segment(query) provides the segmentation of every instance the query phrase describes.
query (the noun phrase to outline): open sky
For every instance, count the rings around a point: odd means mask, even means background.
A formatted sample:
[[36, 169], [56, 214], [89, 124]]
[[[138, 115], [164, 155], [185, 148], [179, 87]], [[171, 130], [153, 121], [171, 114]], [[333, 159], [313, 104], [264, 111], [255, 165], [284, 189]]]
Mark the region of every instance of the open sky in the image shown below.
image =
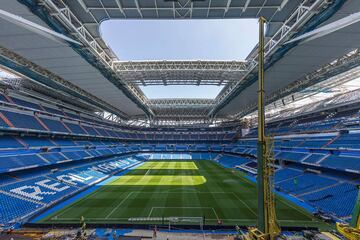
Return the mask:
[[[119, 59], [125, 61], [134, 60], [244, 60], [257, 43], [258, 39], [257, 19], [240, 19], [229, 20], [224, 20], [111, 20], [103, 22], [100, 27], [100, 30], [104, 39], [108, 45], [115, 53]], [[214, 98], [222, 88], [215, 86], [157, 86], [155, 87], [143, 87], [142, 89], [148, 98]]]

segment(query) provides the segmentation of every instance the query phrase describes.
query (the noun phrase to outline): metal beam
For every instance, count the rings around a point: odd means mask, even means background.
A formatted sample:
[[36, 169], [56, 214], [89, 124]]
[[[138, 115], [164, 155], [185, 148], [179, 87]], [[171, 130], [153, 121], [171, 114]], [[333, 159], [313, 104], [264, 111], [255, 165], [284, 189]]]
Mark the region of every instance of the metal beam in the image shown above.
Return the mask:
[[[55, 18], [71, 33], [78, 38], [79, 41], [84, 44], [87, 50], [91, 52], [98, 61], [102, 63], [110, 75], [114, 75], [115, 77], [115, 71], [113, 65], [114, 58], [97, 42], [97, 41], [78, 18], [65, 3], [61, 0], [54, 2], [54, 0], [41, 0], [52, 15]], [[132, 95], [131, 98], [148, 114], [152, 114], [151, 110], [147, 106], [147, 99], [142, 92], [137, 86], [130, 84], [117, 77], [116, 81], [111, 81], [114, 85], [124, 92], [128, 92]], [[109, 80], [113, 78], [112, 76]]]
[[77, 1], [86, 12], [89, 12], [89, 10], [86, 5], [84, 1], [85, 0], [77, 0]]
[[290, 0], [283, 0], [280, 5], [278, 9], [278, 11], [281, 11], [288, 2]]
[[[298, 93], [304, 89], [319, 83], [337, 75], [360, 66], [360, 49], [356, 49], [352, 51], [339, 58], [334, 60], [330, 63], [325, 65], [313, 72], [306, 74], [303, 78], [299, 79], [286, 87], [278, 90], [271, 94], [266, 97], [266, 104], [271, 104], [278, 100], [295, 93]], [[256, 110], [256, 103], [255, 103], [248, 106], [237, 113], [234, 117], [240, 118]]]
[[244, 73], [248, 71], [249, 67], [245, 61], [190, 61], [132, 61], [124, 62], [120, 61], [114, 62], [114, 67], [119, 77], [125, 81], [138, 85], [224, 85], [232, 81], [236, 81], [242, 77]]
[[96, 97], [73, 84], [69, 82], [47, 70], [31, 62], [19, 55], [5, 48], [0, 47], [0, 65], [3, 65], [8, 68], [19, 74], [26, 76], [34, 81], [38, 82], [46, 86], [56, 89], [60, 90], [75, 97], [79, 98], [87, 102], [107, 111], [115, 113], [120, 116], [124, 118], [129, 118], [126, 114], [119, 110], [115, 107]]
[[212, 99], [150, 99], [149, 101], [149, 105], [152, 106], [160, 107], [161, 106], [173, 107], [186, 106], [190, 107], [193, 106], [211, 106], [214, 104], [214, 100]]
[[120, 11], [124, 16], [126, 19], [126, 15], [124, 11], [121, 3], [120, 0], [115, 0], [116, 3]]
[[[318, 13], [317, 9], [322, 9], [331, 4], [325, 0], [318, 0], [314, 1], [308, 0], [304, 0], [293, 13], [286, 19], [282, 25], [277, 31], [267, 42], [264, 47], [264, 52], [265, 59], [273, 54], [276, 50], [280, 48], [285, 41], [291, 38], [301, 26], [303, 26], [310, 18]], [[250, 67], [249, 71], [238, 81], [234, 82], [230, 82], [221, 92], [216, 99], [216, 105], [213, 110], [209, 114], [209, 116], [214, 115], [225, 105], [228, 100], [238, 89], [243, 89], [240, 87], [248, 85], [248, 81], [251, 81], [256, 73], [258, 65], [257, 59], [259, 55], [256, 53], [249, 56], [247, 60]]]
[[265, 200], [265, 185], [264, 175], [265, 167], [264, 163], [265, 147], [265, 109], [264, 98], [265, 94], [264, 87], [264, 41], [265, 43], [264, 31], [265, 19], [262, 17], [260, 17], [259, 22], [259, 36], [258, 59], [259, 64], [258, 71], [258, 132], [257, 155], [257, 162], [258, 170], [257, 181], [258, 203], [258, 227], [260, 231], [266, 234], [268, 233], [268, 221], [266, 205]]
[[252, 0], [246, 0], [246, 1], [242, 10], [242, 12], [245, 12], [247, 9], [251, 1]]

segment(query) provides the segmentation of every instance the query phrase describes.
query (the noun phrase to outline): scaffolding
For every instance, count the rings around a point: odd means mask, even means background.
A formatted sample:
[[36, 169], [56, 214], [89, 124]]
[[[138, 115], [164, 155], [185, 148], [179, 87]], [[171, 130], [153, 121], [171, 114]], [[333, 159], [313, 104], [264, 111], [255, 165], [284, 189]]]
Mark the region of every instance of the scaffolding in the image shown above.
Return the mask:
[[339, 233], [340, 233], [349, 240], [359, 240], [360, 238], [360, 191], [358, 191], [358, 194], [353, 212], [352, 219], [350, 224], [337, 223], [336, 226]]
[[275, 197], [273, 191], [273, 178], [275, 170], [274, 167], [274, 143], [273, 139], [265, 136], [265, 107], [264, 101], [265, 97], [264, 84], [264, 44], [265, 46], [264, 31], [265, 20], [262, 16], [259, 20], [259, 51], [258, 88], [258, 146], [257, 150], [258, 168], [257, 184], [258, 192], [258, 228], [249, 228], [249, 237], [252, 239], [267, 240], [274, 239], [280, 233], [280, 229], [276, 221], [275, 204]]

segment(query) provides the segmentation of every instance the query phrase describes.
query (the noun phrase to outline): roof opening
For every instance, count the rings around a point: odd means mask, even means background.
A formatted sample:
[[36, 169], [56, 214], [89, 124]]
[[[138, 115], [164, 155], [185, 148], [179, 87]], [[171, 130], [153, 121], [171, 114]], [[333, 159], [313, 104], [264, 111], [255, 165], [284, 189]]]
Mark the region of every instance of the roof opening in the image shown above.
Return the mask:
[[103, 22], [100, 26], [100, 31], [104, 41], [114, 52], [120, 61], [143, 60], [244, 60], [255, 46], [258, 40], [258, 24], [256, 19], [237, 19], [207, 20], [193, 19], [191, 20], [108, 20]]
[[182, 98], [186, 98], [209, 99], [214, 99], [219, 93], [224, 86], [216, 86], [202, 85], [198, 86], [190, 85], [171, 85], [167, 86], [143, 86], [139, 88], [143, 91], [147, 98], [152, 99], [169, 98], [167, 99]]

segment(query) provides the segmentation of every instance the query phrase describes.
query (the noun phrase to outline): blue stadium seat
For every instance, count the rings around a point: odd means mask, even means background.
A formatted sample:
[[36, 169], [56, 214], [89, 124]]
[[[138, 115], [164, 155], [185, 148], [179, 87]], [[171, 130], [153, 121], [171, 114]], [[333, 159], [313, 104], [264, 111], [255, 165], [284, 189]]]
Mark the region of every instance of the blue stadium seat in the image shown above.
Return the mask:
[[303, 172], [299, 170], [288, 168], [282, 168], [284, 169], [280, 169], [275, 172], [275, 183], [286, 180], [290, 178], [295, 178], [293, 177], [299, 176], [303, 174]]
[[27, 101], [20, 99], [19, 98], [11, 97], [12, 101], [16, 104], [24, 107], [32, 108], [38, 110], [42, 110], [42, 109], [38, 104]]
[[302, 175], [298, 176], [295, 177], [286, 181], [283, 181], [277, 184], [277, 185], [282, 191], [294, 194], [295, 195], [304, 193], [308, 192], [328, 186], [329, 186], [336, 183], [337, 181], [333, 179], [323, 177], [316, 174], [310, 173], [303, 173]]
[[32, 212], [38, 209], [43, 207], [43, 204], [34, 202], [13, 196], [0, 193], [0, 223], [6, 224], [4, 225], [7, 226], [13, 224], [11, 223], [16, 223], [21, 217], [25, 217], [31, 213]]
[[62, 197], [66, 196], [70, 193], [77, 191], [78, 189], [74, 187], [57, 181], [49, 178], [43, 177], [38, 177], [32, 179], [14, 183], [8, 185], [0, 186], [0, 190], [29, 200], [36, 201], [40, 203], [49, 203], [54, 201], [58, 201]]
[[323, 154], [312, 154], [303, 161], [306, 163], [315, 163], [319, 161], [325, 157], [327, 155]]
[[54, 108], [46, 107], [48, 106], [43, 106], [43, 107], [47, 112], [63, 116], [64, 114], [62, 111]]
[[1, 136], [0, 139], [0, 147], [1, 149], [8, 148], [24, 148], [24, 146], [18, 141], [13, 137], [9, 136]]
[[35, 154], [25, 154], [27, 155], [22, 155], [2, 156], [0, 158], [0, 172], [4, 172], [17, 170], [25, 168], [34, 167], [43, 165], [47, 164], [47, 163]]
[[41, 121], [48, 127], [50, 131], [56, 132], [69, 133], [69, 132], [62, 123], [58, 120], [51, 119], [45, 118], [40, 118]]
[[5, 110], [0, 110], [1, 114], [2, 112], [14, 126], [14, 127], [18, 128], [31, 129], [36, 130], [40, 130], [44, 131], [45, 130], [41, 125], [36, 119], [34, 116], [20, 113], [7, 111]]
[[351, 170], [360, 171], [360, 156], [352, 156], [334, 155], [330, 155], [321, 161], [321, 166], [337, 169], [342, 170]]
[[80, 126], [80, 125], [73, 123], [68, 122], [64, 122], [69, 129], [70, 129], [72, 133], [79, 134], [83, 134], [83, 135], [87, 134]]
[[296, 152], [285, 151], [281, 151], [280, 153], [276, 155], [276, 157], [277, 159], [288, 160], [299, 162], [303, 160], [304, 158], [308, 156], [308, 153]]
[[342, 184], [319, 191], [301, 196], [305, 201], [323, 211], [328, 213], [332, 213], [340, 217], [347, 217], [351, 215], [354, 207], [356, 198], [358, 193], [358, 189], [355, 185], [348, 183], [342, 183]]
[[86, 130], [89, 135], [91, 135], [95, 136], [99, 135], [95, 130], [93, 127], [86, 125], [82, 125], [82, 127]]
[[224, 155], [218, 159], [218, 161], [219, 163], [224, 166], [228, 168], [233, 168], [238, 165], [246, 164], [246, 163], [250, 162], [250, 160], [246, 158], [238, 156]]
[[65, 156], [60, 153], [56, 152], [51, 152], [47, 153], [43, 153], [39, 154], [41, 157], [54, 164], [55, 163], [63, 162], [67, 160], [70, 160], [65, 157]]
[[22, 140], [30, 147], [48, 147], [55, 146], [54, 142], [49, 139], [45, 138], [29, 137], [23, 137]]

